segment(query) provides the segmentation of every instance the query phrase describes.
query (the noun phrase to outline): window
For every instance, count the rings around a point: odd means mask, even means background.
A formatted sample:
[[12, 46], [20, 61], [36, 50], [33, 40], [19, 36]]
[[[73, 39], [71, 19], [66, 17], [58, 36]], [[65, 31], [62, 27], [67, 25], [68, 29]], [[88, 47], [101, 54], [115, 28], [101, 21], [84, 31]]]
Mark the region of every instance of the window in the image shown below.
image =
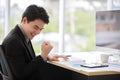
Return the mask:
[[[65, 1], [64, 10], [65, 8], [64, 23], [64, 52], [71, 52], [88, 51], [95, 50], [95, 22], [95, 17], [96, 11], [103, 10], [107, 10], [107, 4], [109, 0], [70, 0], [72, 1], [66, 0], [62, 0]], [[35, 37], [32, 41], [34, 45], [35, 52], [38, 53], [40, 52], [40, 46], [44, 40], [46, 40], [50, 41], [53, 45], [54, 47], [52, 51], [53, 53], [58, 52], [59, 44], [59, 24], [59, 16], [60, 12], [59, 8], [60, 4], [60, 0], [23, 0], [25, 1], [19, 0], [9, 0], [11, 1], [10, 4], [10, 29], [15, 28], [13, 27], [17, 24], [20, 24], [21, 17], [23, 12], [28, 5], [32, 4], [36, 4], [40, 6], [43, 6], [47, 11], [50, 17], [50, 23], [47, 25], [45, 25], [45, 28], [41, 34]], [[5, 10], [5, 2], [4, 0], [0, 0], [0, 32], [1, 30], [2, 34], [0, 34], [0, 40], [1, 42], [4, 36], [5, 16], [4, 18], [5, 13], [4, 8]], [[105, 20], [105, 16], [101, 17], [102, 20]], [[98, 19], [100, 19], [99, 17]]]
[[0, 44], [2, 42], [4, 35], [4, 31], [5, 21], [4, 23], [5, 19], [5, 13], [4, 8], [5, 10], [5, 3], [4, 5], [5, 1], [4, 0], [0, 0]]

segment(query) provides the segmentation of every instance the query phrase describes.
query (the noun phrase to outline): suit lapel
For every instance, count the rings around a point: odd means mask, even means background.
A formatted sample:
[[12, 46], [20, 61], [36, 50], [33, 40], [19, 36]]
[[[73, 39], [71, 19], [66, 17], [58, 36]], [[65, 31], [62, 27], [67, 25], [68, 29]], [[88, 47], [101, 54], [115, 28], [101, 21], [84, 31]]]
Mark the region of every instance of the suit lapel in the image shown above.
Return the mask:
[[19, 27], [20, 26], [16, 26], [15, 31], [17, 32], [15, 33], [19, 33], [18, 34], [21, 38], [21, 39], [24, 44], [22, 44], [26, 47], [27, 51], [26, 49], [28, 57], [32, 57], [32, 59], [35, 58], [35, 53], [32, 47], [32, 44], [30, 42], [31, 46], [31, 49], [28, 45], [28, 43], [27, 43], [23, 34]]

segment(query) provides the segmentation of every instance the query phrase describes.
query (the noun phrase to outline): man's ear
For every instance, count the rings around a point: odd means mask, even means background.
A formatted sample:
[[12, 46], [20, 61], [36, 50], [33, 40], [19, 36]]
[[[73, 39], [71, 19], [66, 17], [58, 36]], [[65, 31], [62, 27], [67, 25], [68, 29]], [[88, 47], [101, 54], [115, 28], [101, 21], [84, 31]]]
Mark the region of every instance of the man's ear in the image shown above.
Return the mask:
[[24, 24], [27, 23], [27, 17], [24, 17], [22, 21]]

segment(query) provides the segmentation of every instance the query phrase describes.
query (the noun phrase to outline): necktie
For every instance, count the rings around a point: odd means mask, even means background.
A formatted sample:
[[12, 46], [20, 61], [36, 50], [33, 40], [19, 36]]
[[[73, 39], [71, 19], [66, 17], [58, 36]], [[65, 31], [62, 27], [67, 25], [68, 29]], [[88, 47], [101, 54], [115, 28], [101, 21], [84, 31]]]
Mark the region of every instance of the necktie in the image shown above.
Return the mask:
[[31, 43], [30, 39], [28, 42], [28, 49], [29, 47], [30, 55], [33, 57], [31, 58], [35, 58], [35, 56]]

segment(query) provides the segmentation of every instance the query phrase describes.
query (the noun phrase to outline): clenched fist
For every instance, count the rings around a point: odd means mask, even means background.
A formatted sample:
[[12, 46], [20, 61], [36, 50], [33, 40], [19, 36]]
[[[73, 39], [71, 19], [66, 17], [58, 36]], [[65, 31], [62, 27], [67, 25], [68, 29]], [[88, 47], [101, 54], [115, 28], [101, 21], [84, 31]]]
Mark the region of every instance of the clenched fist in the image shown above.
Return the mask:
[[42, 50], [41, 54], [41, 57], [45, 60], [46, 60], [48, 55], [52, 49], [53, 47], [50, 43], [46, 41], [45, 43], [44, 41], [41, 47], [41, 52]]

